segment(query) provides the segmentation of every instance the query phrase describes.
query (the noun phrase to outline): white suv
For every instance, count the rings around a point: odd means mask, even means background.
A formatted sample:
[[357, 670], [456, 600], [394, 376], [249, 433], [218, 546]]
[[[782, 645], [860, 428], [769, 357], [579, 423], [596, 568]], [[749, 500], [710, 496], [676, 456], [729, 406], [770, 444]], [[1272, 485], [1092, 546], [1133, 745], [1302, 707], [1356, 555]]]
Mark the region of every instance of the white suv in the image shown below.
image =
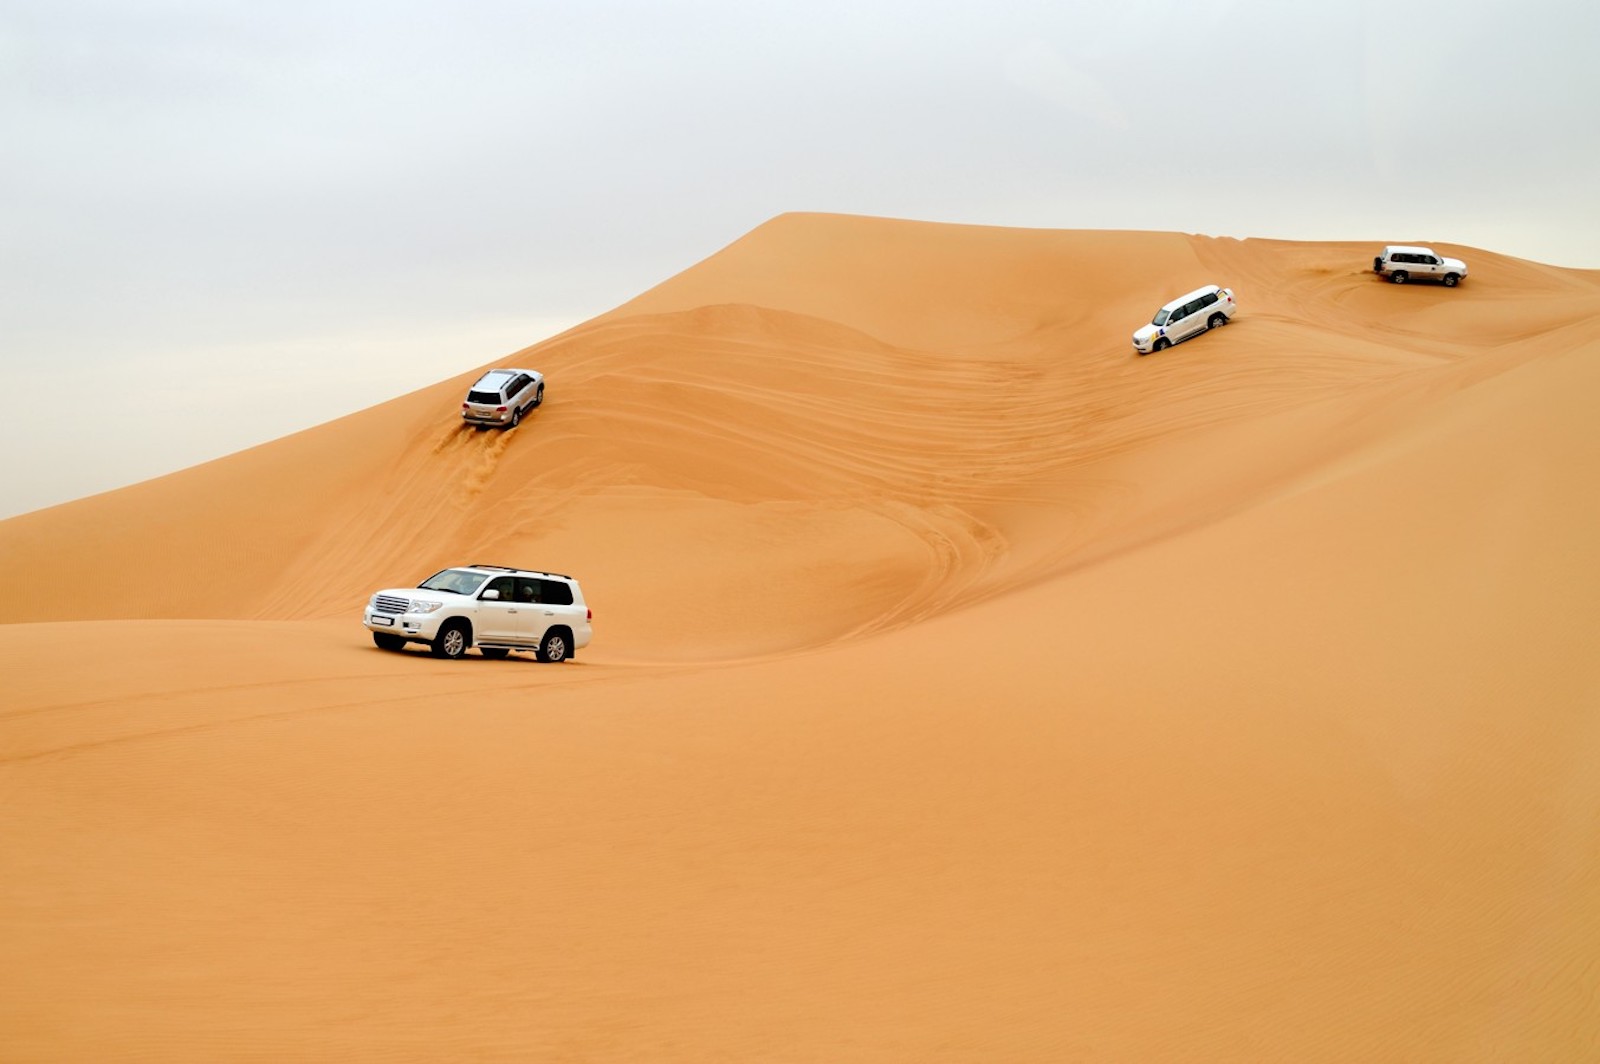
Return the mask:
[[1429, 248], [1413, 246], [1386, 246], [1374, 260], [1374, 272], [1381, 277], [1386, 275], [1393, 284], [1404, 284], [1411, 280], [1436, 280], [1448, 287], [1455, 287], [1467, 274], [1467, 267], [1461, 260], [1441, 257]]
[[476, 564], [442, 570], [412, 589], [389, 589], [375, 593], [364, 611], [364, 622], [379, 649], [400, 650], [409, 641], [428, 645], [435, 656], [456, 660], [475, 644], [485, 658], [504, 658], [512, 650], [534, 651], [541, 662], [561, 662], [589, 644], [592, 634], [592, 612], [586, 605], [578, 581], [566, 575]]
[[1149, 324], [1142, 327], [1133, 334], [1132, 340], [1135, 351], [1140, 355], [1162, 350], [1201, 332], [1226, 325], [1237, 310], [1232, 290], [1212, 284], [1202, 287], [1175, 299], [1162, 306]]
[[540, 406], [544, 396], [544, 380], [540, 372], [523, 369], [494, 369], [484, 374], [471, 388], [462, 406], [461, 416], [465, 422], [483, 427], [498, 425], [504, 428], [516, 428], [526, 412]]

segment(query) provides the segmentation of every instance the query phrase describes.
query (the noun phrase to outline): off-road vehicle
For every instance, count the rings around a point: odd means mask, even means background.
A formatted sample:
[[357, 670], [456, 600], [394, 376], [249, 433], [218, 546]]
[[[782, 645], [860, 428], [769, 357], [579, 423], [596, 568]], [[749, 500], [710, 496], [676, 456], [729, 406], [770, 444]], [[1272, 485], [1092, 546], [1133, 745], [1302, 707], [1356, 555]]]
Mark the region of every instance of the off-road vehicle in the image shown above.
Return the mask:
[[1386, 246], [1374, 260], [1374, 272], [1380, 277], [1387, 277], [1392, 283], [1399, 284], [1420, 280], [1437, 281], [1448, 287], [1455, 287], [1467, 274], [1467, 266], [1460, 260], [1439, 256], [1429, 248], [1416, 246]]
[[1162, 350], [1195, 335], [1227, 324], [1237, 310], [1232, 290], [1213, 284], [1195, 290], [1169, 302], [1160, 308], [1150, 323], [1142, 327], [1133, 334], [1132, 340], [1135, 351], [1140, 355]]
[[466, 423], [484, 427], [515, 428], [526, 413], [540, 406], [544, 399], [544, 378], [539, 372], [525, 369], [494, 369], [484, 374], [470, 389], [462, 407], [461, 416]]
[[474, 645], [485, 658], [504, 658], [511, 650], [533, 651], [541, 662], [562, 662], [589, 643], [592, 635], [592, 612], [586, 604], [577, 580], [566, 575], [491, 565], [475, 564], [438, 571], [415, 588], [382, 590], [373, 595], [364, 611], [364, 622], [378, 648], [401, 651], [408, 642], [426, 645], [437, 658], [458, 659]]

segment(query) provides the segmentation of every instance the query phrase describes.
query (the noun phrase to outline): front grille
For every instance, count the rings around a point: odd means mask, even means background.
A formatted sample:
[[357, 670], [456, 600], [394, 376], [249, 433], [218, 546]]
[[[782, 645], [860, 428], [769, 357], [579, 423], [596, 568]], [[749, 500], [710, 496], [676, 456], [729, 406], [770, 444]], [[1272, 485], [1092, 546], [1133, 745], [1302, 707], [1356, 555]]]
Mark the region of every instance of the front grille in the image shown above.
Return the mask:
[[385, 613], [404, 614], [410, 609], [410, 600], [402, 597], [385, 595], [377, 595], [374, 601], [374, 610]]

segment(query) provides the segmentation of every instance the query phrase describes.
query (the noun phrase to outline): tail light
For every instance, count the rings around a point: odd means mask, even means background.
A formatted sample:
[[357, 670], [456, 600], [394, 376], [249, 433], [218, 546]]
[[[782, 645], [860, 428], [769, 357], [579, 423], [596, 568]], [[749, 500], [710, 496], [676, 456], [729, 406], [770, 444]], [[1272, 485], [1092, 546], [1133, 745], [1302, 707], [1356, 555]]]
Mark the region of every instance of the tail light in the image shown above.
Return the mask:
[[507, 412], [508, 407], [504, 406], [498, 406], [497, 409], [497, 413], [503, 413]]
[[462, 409], [465, 410], [469, 409], [469, 404], [463, 401], [462, 405]]
[[586, 620], [592, 621], [592, 608], [586, 608]]

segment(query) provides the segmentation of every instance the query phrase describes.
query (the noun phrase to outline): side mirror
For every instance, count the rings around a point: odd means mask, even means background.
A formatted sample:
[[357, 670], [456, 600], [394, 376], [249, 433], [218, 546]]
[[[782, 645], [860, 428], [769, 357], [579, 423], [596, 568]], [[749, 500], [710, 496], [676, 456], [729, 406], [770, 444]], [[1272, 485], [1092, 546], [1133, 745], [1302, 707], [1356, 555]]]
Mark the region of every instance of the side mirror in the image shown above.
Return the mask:
[[491, 589], [484, 592], [480, 597], [484, 600], [498, 600], [500, 597], [500, 592], [496, 589]]

